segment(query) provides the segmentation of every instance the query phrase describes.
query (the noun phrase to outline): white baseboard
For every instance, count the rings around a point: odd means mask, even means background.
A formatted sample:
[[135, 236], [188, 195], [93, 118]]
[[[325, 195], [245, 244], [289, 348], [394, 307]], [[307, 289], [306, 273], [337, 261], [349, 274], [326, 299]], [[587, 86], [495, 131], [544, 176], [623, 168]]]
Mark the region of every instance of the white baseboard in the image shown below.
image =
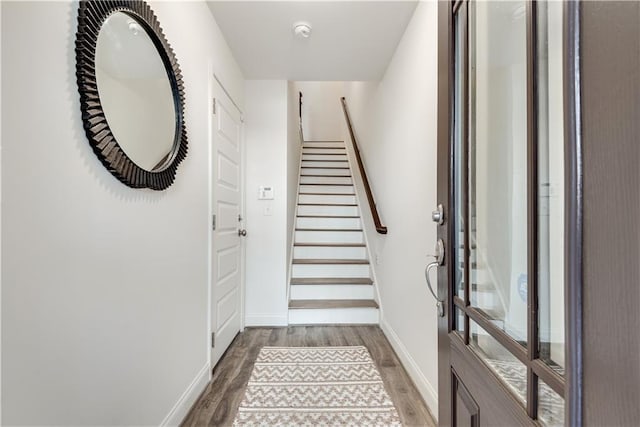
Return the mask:
[[438, 398], [437, 391], [426, 378], [409, 352], [393, 329], [388, 323], [386, 319], [382, 319], [380, 326], [399, 358], [404, 367], [418, 389], [419, 392], [424, 400], [436, 422], [438, 417]]
[[264, 314], [256, 313], [254, 314], [247, 314], [245, 318], [245, 327], [258, 326], [288, 326], [288, 314]]
[[160, 424], [160, 426], [179, 426], [187, 415], [189, 411], [209, 382], [211, 371], [209, 363], [207, 363], [201, 370], [165, 418]]

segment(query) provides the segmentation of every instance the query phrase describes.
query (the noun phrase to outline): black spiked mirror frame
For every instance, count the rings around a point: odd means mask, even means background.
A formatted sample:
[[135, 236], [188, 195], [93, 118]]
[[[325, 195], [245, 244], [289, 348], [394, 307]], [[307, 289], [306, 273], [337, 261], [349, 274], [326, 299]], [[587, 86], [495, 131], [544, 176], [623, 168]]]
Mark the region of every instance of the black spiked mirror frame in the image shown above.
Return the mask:
[[[76, 71], [84, 129], [93, 150], [104, 165], [115, 177], [128, 186], [135, 188], [149, 188], [155, 190], [164, 190], [173, 184], [178, 165], [187, 155], [187, 137], [184, 122], [184, 86], [180, 69], [173, 50], [167, 41], [155, 15], [147, 3], [140, 0], [81, 0], [79, 4], [78, 21], [78, 28], [76, 36]], [[176, 114], [176, 130], [173, 148], [165, 164], [161, 169], [148, 171], [140, 167], [130, 159], [116, 140], [110, 128], [103, 110], [98, 90], [95, 68], [95, 58], [98, 35], [104, 22], [115, 12], [123, 12], [133, 17], [143, 26], [155, 45], [165, 65], [170, 82]]]

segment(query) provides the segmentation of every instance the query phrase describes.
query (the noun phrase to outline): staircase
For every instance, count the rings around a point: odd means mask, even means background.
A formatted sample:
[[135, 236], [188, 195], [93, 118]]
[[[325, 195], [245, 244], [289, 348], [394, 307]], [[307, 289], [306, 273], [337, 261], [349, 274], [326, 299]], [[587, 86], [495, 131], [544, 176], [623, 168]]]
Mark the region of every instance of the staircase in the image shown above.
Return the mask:
[[374, 298], [374, 288], [359, 208], [344, 141], [315, 141], [303, 143], [300, 179], [290, 287], [289, 324], [377, 324], [379, 319], [378, 305]]

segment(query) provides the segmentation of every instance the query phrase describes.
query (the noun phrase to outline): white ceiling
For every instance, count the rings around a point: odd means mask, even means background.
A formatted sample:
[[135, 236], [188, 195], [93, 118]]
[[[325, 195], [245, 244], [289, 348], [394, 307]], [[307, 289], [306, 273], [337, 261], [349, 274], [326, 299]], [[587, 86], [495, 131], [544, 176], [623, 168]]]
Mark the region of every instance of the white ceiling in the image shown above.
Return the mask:
[[[282, 79], [302, 81], [307, 80], [380, 80], [417, 5], [417, 1], [237, 1], [209, 1], [208, 4], [246, 78], [251, 79]], [[310, 39], [298, 39], [293, 36], [293, 24], [299, 21], [309, 22], [313, 28]]]

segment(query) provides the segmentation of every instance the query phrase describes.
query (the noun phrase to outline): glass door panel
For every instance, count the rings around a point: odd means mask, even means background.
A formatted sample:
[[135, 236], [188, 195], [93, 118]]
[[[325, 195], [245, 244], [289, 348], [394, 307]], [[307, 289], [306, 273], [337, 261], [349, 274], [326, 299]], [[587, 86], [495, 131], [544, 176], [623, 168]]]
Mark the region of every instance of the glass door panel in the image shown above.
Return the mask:
[[564, 407], [564, 399], [550, 387], [540, 379], [539, 381], [538, 415], [538, 419], [543, 425], [550, 426], [560, 426], [564, 425], [565, 414]]
[[466, 83], [463, 70], [466, 51], [466, 27], [467, 23], [466, 4], [464, 4], [456, 15], [454, 25], [455, 49], [456, 54], [455, 67], [454, 93], [455, 98], [454, 105], [453, 149], [454, 153], [454, 200], [455, 210], [454, 227], [455, 231], [454, 238], [454, 269], [455, 295], [464, 300], [464, 262], [465, 258], [464, 237], [464, 202], [463, 193], [464, 174], [465, 154], [464, 144], [465, 134], [464, 105]]
[[463, 336], [465, 324], [464, 319], [464, 315], [460, 308], [456, 306], [454, 306], [455, 320], [455, 326], [454, 330], [459, 333], [460, 336]]
[[527, 84], [527, 38], [526, 1], [503, 1], [497, 2], [470, 2], [469, 7], [469, 132], [469, 225], [471, 305], [479, 308], [494, 320], [494, 324], [506, 332], [522, 345], [526, 345], [527, 337]]
[[539, 357], [559, 374], [564, 375], [564, 305], [564, 133], [563, 110], [563, 4], [559, 2], [538, 2], [537, 7], [537, 30], [538, 136], [538, 223], [539, 245], [538, 249], [539, 347]]
[[496, 375], [506, 383], [513, 394], [521, 403], [526, 404], [527, 384], [527, 367], [510, 352], [504, 347], [490, 334], [476, 323], [471, 320], [470, 325], [471, 330], [470, 345]]

